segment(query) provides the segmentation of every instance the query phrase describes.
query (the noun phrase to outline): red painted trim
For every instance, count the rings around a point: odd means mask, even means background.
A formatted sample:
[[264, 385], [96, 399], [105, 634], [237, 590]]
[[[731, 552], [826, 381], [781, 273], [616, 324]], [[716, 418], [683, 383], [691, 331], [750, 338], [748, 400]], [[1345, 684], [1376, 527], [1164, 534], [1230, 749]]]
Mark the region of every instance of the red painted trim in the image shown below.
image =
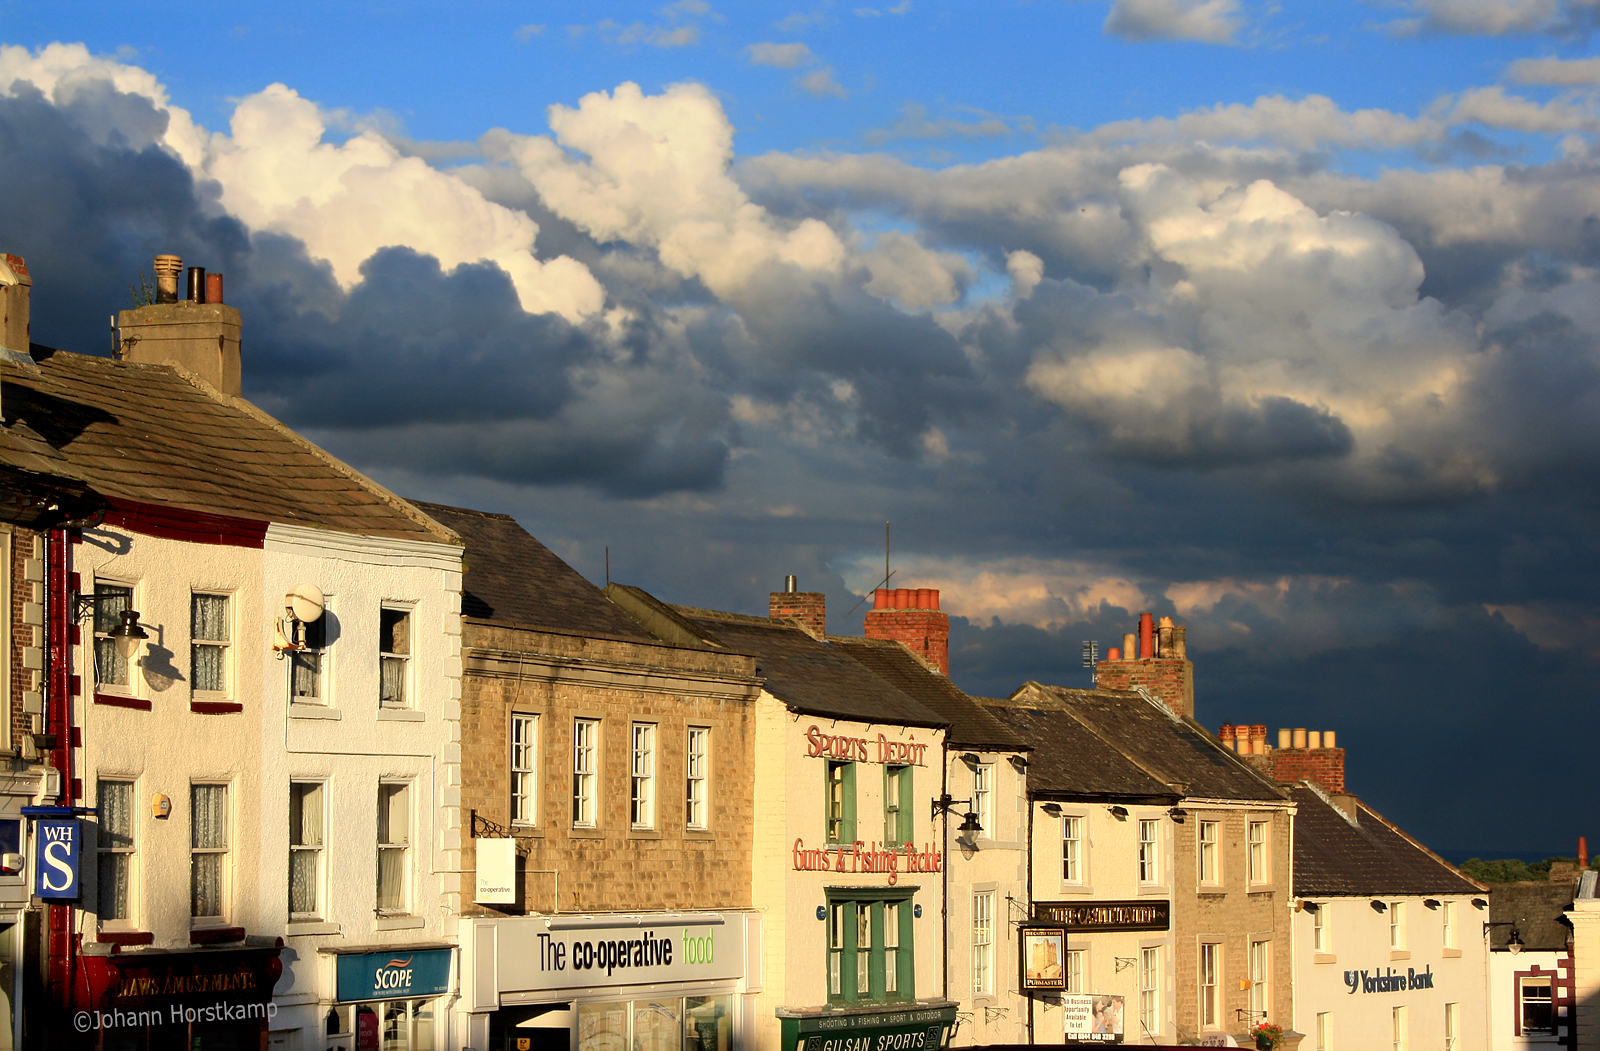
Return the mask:
[[197, 701], [191, 700], [190, 705], [191, 711], [200, 714], [229, 714], [242, 712], [244, 707], [242, 703], [236, 702], [219, 702]]
[[263, 545], [268, 522], [193, 511], [108, 497], [109, 509], [104, 523], [144, 535], [198, 543], [261, 549]]
[[189, 940], [190, 944], [197, 945], [219, 944], [233, 942], [244, 941], [247, 931], [242, 927], [220, 927], [218, 928], [204, 928], [191, 930]]
[[113, 944], [126, 946], [133, 945], [146, 945], [153, 944], [153, 933], [140, 931], [103, 931], [98, 933], [96, 940], [101, 943]]
[[94, 704], [146, 711], [152, 710], [153, 706], [151, 700], [124, 696], [96, 693], [93, 698]]

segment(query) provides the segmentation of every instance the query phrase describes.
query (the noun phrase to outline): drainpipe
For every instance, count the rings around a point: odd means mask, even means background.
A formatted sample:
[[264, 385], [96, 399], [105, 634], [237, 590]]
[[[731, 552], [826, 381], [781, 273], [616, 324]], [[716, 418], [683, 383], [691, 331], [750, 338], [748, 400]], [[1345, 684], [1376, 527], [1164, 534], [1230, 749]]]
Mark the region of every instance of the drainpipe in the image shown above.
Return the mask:
[[[948, 895], [950, 863], [948, 828], [949, 812], [947, 807], [941, 814], [941, 849], [943, 856], [943, 863], [941, 867], [941, 924], [942, 930], [941, 985], [943, 999], [950, 1000], [948, 983], [949, 959]], [[941, 797], [948, 796], [949, 747], [947, 730], [942, 746], [941, 781], [940, 789]]]
[[[66, 528], [55, 528], [46, 535], [47, 567], [48, 678], [46, 700], [46, 732], [56, 735], [55, 746], [47, 755], [60, 776], [60, 805], [72, 806], [78, 803], [74, 790], [72, 755], [73, 680], [71, 659], [75, 633], [73, 593], [78, 590], [71, 568], [71, 534]], [[54, 1006], [65, 1012], [75, 1000], [76, 956], [72, 905], [47, 905], [47, 970]]]
[[[1028, 810], [1025, 857], [1026, 871], [1026, 892], [1028, 917], [1032, 920], [1034, 897], [1034, 840], [1035, 806], [1025, 787], [1025, 798]], [[1036, 997], [1028, 993], [1028, 1017], [1027, 1024], [1028, 1042], [1031, 1046], [1035, 1041], [1034, 1017]], [[1066, 961], [1064, 955], [1062, 962], [1064, 968]], [[1067, 946], [1063, 943], [1063, 954]]]

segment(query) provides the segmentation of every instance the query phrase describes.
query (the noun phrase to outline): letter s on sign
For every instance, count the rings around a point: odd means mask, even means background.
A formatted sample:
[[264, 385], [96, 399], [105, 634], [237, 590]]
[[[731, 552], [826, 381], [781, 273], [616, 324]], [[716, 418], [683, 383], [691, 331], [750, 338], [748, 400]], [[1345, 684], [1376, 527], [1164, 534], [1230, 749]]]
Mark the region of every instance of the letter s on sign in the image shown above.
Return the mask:
[[52, 873], [48, 871], [41, 872], [41, 879], [43, 887], [52, 892], [61, 892], [71, 889], [73, 881], [73, 872], [71, 867], [61, 855], [64, 851], [70, 856], [70, 844], [63, 841], [50, 841], [45, 846], [42, 853], [42, 860], [59, 874], [61, 882], [57, 883], [52, 878]]

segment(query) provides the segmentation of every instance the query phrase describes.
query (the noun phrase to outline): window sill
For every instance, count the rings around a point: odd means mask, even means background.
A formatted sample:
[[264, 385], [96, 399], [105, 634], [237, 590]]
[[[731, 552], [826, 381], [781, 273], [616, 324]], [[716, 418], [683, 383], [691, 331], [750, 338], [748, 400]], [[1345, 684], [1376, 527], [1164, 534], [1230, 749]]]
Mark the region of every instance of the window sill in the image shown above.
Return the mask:
[[150, 700], [128, 696], [112, 694], [104, 694], [96, 692], [93, 698], [94, 704], [146, 711], [152, 710], [153, 706]]
[[1390, 950], [1389, 959], [1393, 961], [1411, 960], [1411, 953], [1407, 950]]
[[1213, 889], [1202, 889], [1197, 892], [1197, 896], [1201, 899], [1208, 900], [1219, 900], [1227, 898], [1227, 891], [1219, 888]]
[[1458, 948], [1444, 947], [1441, 951], [1443, 958], [1460, 958], [1463, 952]]
[[1312, 960], [1314, 965], [1327, 964], [1332, 964], [1337, 962], [1337, 954], [1321, 952], [1314, 952]]
[[342, 713], [340, 709], [306, 703], [291, 702], [289, 709], [289, 717], [299, 719], [326, 720], [342, 720]]
[[95, 940], [99, 942], [124, 946], [153, 945], [154, 936], [151, 932], [132, 930], [100, 930], [97, 935]]
[[574, 827], [569, 830], [570, 837], [576, 839], [605, 839], [607, 834], [605, 829], [594, 827]]
[[418, 929], [426, 927], [426, 921], [423, 917], [410, 915], [379, 917], [375, 919], [375, 929], [380, 931], [395, 930]]
[[212, 715], [242, 713], [245, 706], [240, 702], [220, 701], [191, 700], [190, 705], [191, 712]]
[[246, 936], [245, 927], [218, 926], [191, 929], [189, 939], [190, 945], [202, 945], [223, 944], [244, 941]]
[[690, 840], [698, 840], [707, 841], [715, 839], [714, 832], [708, 828], [686, 828], [684, 832], [685, 839]]
[[653, 828], [643, 827], [634, 827], [629, 829], [629, 837], [633, 839], [648, 840], [658, 840], [663, 838], [663, 834], [661, 830]]
[[286, 937], [321, 935], [336, 935], [340, 933], [340, 926], [337, 922], [309, 921], [291, 921], [285, 928]]
[[414, 709], [380, 708], [377, 712], [377, 720], [382, 721], [413, 722], [420, 722], [425, 721], [426, 717], [425, 713]]

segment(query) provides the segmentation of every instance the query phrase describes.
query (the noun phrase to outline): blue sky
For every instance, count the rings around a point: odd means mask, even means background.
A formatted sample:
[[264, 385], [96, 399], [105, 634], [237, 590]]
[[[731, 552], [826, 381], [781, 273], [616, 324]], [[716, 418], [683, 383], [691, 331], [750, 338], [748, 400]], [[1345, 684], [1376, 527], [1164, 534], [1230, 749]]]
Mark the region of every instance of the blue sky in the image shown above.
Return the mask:
[[787, 572], [828, 595], [833, 629], [859, 631], [858, 598], [879, 581], [883, 521], [894, 521], [897, 584], [939, 588], [953, 618], [952, 677], [971, 692], [1003, 696], [1028, 679], [1081, 685], [1080, 641], [1113, 645], [1145, 610], [1189, 624], [1200, 720], [1336, 730], [1348, 751], [1352, 788], [1439, 850], [1569, 853], [1588, 827], [1529, 780], [1504, 781], [1507, 707], [1515, 704], [1526, 763], [1582, 770], [1600, 726], [1600, 522], [1600, 57], [1600, 0], [1381, 0], [1288, 5], [1235, 0], [1033, 0], [1023, 3], [742, 4], [164, 5], [160, 21], [95, 4], [0, 1], [0, 249], [25, 256], [34, 275], [34, 339], [52, 346], [101, 353], [104, 321], [159, 251], [226, 273], [230, 300], [244, 311], [246, 396], [406, 496], [509, 512], [593, 580], [604, 573], [684, 604], [760, 612]]

